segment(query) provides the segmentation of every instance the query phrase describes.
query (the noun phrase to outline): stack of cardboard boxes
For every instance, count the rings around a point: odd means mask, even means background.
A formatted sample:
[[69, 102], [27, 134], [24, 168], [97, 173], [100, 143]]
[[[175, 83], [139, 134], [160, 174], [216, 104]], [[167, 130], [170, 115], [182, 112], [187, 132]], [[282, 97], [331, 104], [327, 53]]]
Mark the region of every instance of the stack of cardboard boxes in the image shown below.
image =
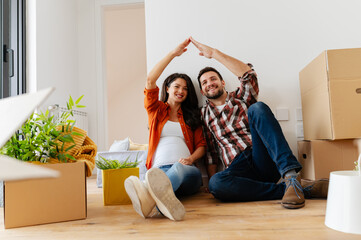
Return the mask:
[[298, 157], [303, 166], [302, 177], [311, 179], [328, 178], [331, 171], [346, 170], [350, 170], [354, 169], [356, 160], [361, 152], [361, 48], [351, 49], [328, 50], [323, 52], [303, 69], [299, 74], [302, 104], [304, 136], [305, 141], [298, 141]]

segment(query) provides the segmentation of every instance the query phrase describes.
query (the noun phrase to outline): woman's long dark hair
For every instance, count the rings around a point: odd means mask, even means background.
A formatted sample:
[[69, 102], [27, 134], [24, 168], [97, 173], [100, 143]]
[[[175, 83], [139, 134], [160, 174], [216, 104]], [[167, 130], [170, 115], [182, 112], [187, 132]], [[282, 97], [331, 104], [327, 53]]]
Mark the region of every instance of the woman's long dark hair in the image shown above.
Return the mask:
[[164, 82], [162, 86], [161, 97], [161, 101], [166, 102], [167, 102], [169, 95], [167, 91], [167, 87], [169, 88], [172, 83], [173, 82], [177, 79], [180, 78], [185, 80], [186, 82], [188, 91], [187, 92], [187, 96], [185, 100], [181, 103], [181, 108], [183, 112], [183, 116], [186, 124], [191, 127], [193, 131], [198, 128], [201, 124], [201, 119], [200, 112], [198, 108], [198, 101], [194, 86], [192, 82], [190, 77], [188, 75], [180, 73], [174, 73], [167, 77]]

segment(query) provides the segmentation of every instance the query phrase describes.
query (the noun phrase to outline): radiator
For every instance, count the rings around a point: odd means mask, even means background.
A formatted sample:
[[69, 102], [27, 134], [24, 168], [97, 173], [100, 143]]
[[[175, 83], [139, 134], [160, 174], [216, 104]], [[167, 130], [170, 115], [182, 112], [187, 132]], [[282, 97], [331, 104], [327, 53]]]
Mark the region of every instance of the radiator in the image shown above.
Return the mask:
[[[71, 116], [67, 119], [74, 120], [75, 120], [75, 126], [84, 130], [88, 132], [88, 117], [86, 112], [77, 110], [73, 110], [73, 116]], [[55, 118], [59, 117], [63, 112], [67, 110], [67, 108], [65, 107], [60, 107], [57, 105], [52, 105], [48, 107], [50, 115], [55, 115]]]

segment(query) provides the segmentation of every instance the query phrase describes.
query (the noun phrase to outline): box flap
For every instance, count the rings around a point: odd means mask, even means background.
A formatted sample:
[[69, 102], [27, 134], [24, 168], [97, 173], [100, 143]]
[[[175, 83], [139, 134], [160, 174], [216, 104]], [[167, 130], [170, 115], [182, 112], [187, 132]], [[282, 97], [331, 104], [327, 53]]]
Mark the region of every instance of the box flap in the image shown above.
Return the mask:
[[351, 49], [345, 49], [329, 50], [327, 51], [328, 69], [329, 81], [335, 81], [340, 80], [345, 81], [357, 79], [361, 79], [361, 48], [355, 48]]
[[301, 94], [302, 108], [304, 127], [304, 138], [307, 140], [317, 139], [318, 136], [322, 136], [323, 139], [332, 139], [331, 124], [330, 107], [328, 87], [327, 67], [326, 56], [326, 51], [324, 51], [303, 69], [299, 72]]
[[327, 85], [327, 78], [328, 80], [327, 72], [326, 51], [323, 51], [322, 53], [313, 60], [306, 66], [300, 71], [299, 75], [301, 91], [301, 95], [306, 94], [310, 91], [315, 88], [325, 88]]

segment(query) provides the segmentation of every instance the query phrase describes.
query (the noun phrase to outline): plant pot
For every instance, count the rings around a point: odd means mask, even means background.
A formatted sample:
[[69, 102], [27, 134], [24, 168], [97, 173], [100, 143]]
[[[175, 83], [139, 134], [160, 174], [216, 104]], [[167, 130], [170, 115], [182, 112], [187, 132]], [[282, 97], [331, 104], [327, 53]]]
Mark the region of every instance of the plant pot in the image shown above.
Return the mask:
[[125, 179], [132, 175], [139, 177], [139, 168], [124, 168], [122, 169], [112, 169], [102, 170], [103, 188], [103, 201], [105, 206], [110, 205], [121, 205], [130, 204], [131, 201], [127, 194], [125, 190], [124, 183]]
[[325, 225], [335, 230], [336, 230], [348, 233], [361, 234], [361, 190], [361, 174], [357, 171], [336, 171], [330, 173], [330, 180], [327, 203], [325, 222]]

